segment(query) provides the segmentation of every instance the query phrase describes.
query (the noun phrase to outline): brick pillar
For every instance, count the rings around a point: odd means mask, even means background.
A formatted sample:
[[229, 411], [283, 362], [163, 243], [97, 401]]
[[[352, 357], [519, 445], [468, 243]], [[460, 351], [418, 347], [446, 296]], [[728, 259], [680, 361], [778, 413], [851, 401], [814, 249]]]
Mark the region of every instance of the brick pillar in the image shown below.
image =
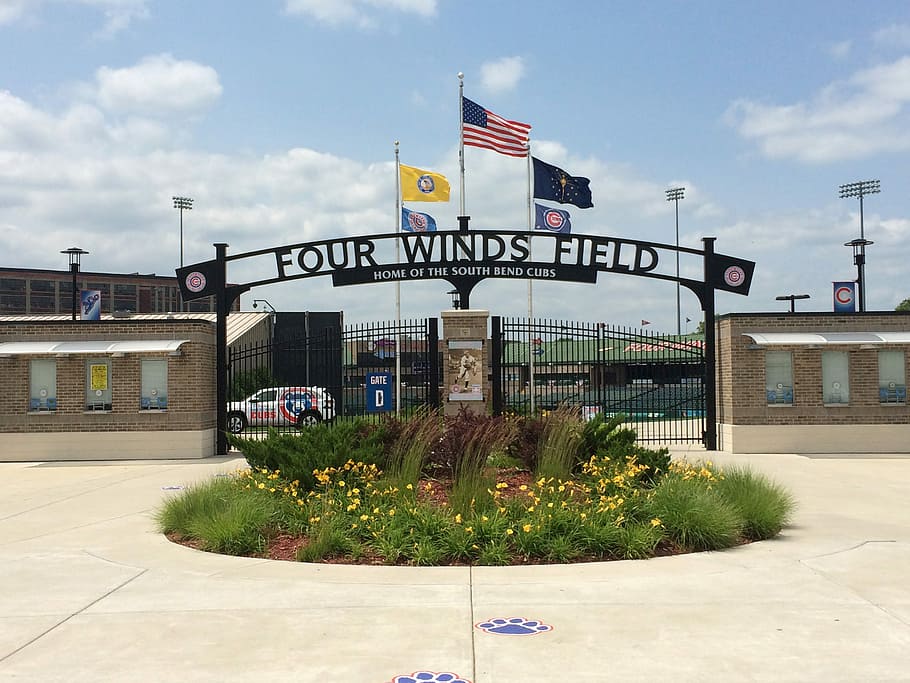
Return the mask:
[[490, 345], [487, 335], [489, 310], [448, 310], [441, 313], [443, 328], [442, 334], [443, 376], [443, 411], [445, 415], [454, 415], [464, 406], [474, 412], [488, 413], [491, 408], [491, 387], [489, 379]]

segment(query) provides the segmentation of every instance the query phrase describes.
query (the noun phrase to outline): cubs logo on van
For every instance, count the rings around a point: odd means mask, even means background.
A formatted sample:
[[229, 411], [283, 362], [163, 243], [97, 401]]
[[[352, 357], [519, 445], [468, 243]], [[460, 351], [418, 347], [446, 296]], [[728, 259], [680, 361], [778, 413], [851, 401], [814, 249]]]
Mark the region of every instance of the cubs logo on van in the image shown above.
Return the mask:
[[271, 387], [259, 390], [243, 401], [229, 403], [227, 424], [229, 432], [237, 434], [252, 426], [280, 426], [287, 425], [301, 427], [312, 425], [335, 417], [334, 400], [325, 389], [318, 387]]

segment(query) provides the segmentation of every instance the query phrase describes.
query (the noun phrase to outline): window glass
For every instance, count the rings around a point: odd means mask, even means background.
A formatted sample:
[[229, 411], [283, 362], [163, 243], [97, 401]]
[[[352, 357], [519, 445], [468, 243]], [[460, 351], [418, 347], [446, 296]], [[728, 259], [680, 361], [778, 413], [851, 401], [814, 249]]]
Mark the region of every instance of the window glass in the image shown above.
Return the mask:
[[141, 388], [140, 409], [166, 409], [167, 405], [167, 359], [143, 359], [141, 363]]
[[849, 404], [849, 389], [848, 352], [822, 352], [823, 403], [828, 404]]
[[85, 392], [86, 410], [111, 410], [112, 399], [111, 380], [111, 359], [100, 359], [90, 359], [86, 361]]
[[57, 409], [56, 377], [56, 361], [52, 359], [36, 359], [30, 361], [30, 400], [29, 411], [53, 411]]
[[765, 358], [766, 362], [766, 397], [769, 405], [776, 405], [780, 404], [793, 405], [793, 382], [792, 353], [785, 351], [768, 351]]
[[903, 351], [895, 350], [884, 350], [878, 352], [879, 378], [879, 394], [881, 403], [902, 403], [906, 402], [905, 356]]

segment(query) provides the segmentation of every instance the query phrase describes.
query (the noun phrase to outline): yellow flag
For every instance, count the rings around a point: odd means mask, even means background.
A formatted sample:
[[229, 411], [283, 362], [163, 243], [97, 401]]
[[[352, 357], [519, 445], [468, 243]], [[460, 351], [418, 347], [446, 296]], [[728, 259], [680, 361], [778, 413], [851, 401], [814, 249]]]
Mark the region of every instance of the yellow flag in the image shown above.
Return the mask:
[[449, 202], [450, 186], [445, 176], [427, 171], [414, 167], [400, 165], [400, 173], [402, 200], [406, 201]]

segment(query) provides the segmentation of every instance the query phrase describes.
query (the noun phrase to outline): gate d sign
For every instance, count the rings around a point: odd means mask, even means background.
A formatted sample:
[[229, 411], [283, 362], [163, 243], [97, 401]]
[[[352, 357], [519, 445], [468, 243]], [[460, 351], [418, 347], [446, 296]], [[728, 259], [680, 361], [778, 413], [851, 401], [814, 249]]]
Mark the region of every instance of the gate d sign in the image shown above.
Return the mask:
[[392, 400], [392, 373], [366, 373], [366, 410], [369, 412], [376, 412], [389, 411], [393, 409]]

